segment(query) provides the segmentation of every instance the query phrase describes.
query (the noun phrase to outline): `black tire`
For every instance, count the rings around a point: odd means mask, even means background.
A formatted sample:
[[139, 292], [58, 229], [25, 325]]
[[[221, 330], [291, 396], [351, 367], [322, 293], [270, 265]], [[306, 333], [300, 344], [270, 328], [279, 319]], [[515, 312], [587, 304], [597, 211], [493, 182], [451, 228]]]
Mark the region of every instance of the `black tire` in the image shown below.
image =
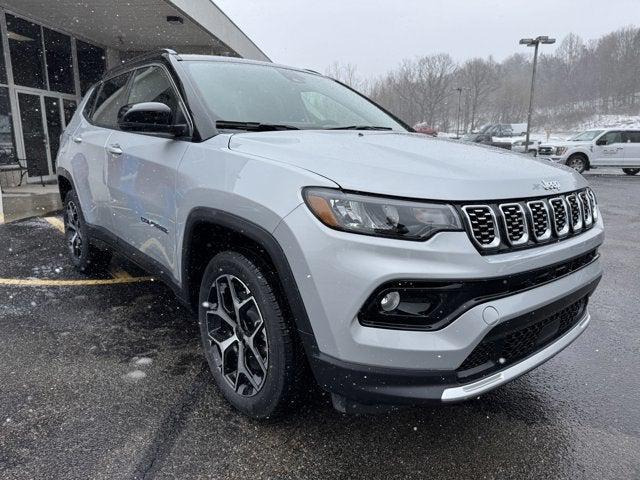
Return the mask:
[[637, 174], [640, 172], [640, 168], [624, 168], [622, 169], [625, 174], [628, 175], [632, 176]]
[[65, 239], [72, 263], [77, 270], [85, 274], [91, 274], [102, 273], [106, 271], [111, 260], [112, 255], [110, 251], [98, 248], [91, 240], [76, 192], [72, 189], [66, 195], [64, 201], [64, 213]]
[[566, 165], [575, 170], [579, 173], [583, 173], [584, 171], [588, 169], [589, 164], [588, 163], [588, 159], [585, 155], [580, 153], [577, 153], [570, 156], [566, 161]]
[[272, 418], [281, 414], [297, 402], [306, 377], [306, 365], [300, 344], [296, 337], [293, 320], [284, 315], [286, 311], [278, 301], [276, 278], [266, 265], [250, 254], [228, 251], [216, 255], [209, 263], [204, 272], [200, 290], [199, 322], [204, 353], [216, 383], [229, 403], [244, 414], [256, 418]]

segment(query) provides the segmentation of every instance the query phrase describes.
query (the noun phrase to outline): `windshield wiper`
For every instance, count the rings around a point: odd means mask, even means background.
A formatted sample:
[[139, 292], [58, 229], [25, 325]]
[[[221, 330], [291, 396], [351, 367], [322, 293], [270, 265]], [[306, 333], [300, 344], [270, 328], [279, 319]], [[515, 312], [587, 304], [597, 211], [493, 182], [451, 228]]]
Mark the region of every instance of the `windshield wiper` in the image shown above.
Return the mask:
[[219, 120], [216, 123], [216, 127], [220, 129], [233, 129], [251, 131], [268, 131], [291, 130], [299, 130], [299, 128], [294, 126], [282, 124], [274, 124], [255, 122], [246, 122]]
[[394, 130], [390, 127], [375, 126], [367, 125], [353, 125], [349, 126], [337, 127], [327, 128], [327, 130], [378, 130], [387, 131]]

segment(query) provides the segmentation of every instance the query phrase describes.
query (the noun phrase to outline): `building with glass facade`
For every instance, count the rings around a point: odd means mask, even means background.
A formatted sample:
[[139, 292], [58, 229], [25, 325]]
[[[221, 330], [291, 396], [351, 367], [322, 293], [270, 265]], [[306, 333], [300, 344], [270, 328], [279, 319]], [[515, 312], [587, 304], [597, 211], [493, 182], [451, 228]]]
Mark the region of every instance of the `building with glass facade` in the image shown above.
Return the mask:
[[98, 0], [0, 0], [0, 30], [2, 45], [0, 60], [0, 177], [5, 183], [15, 181], [15, 166], [19, 164], [27, 168], [27, 181], [50, 181], [55, 179], [55, 161], [60, 135], [86, 90], [103, 75], [105, 70], [127, 59], [145, 52], [162, 48], [171, 48], [179, 52], [235, 56], [269, 61], [266, 56], [211, 0], [111, 0], [107, 2]]

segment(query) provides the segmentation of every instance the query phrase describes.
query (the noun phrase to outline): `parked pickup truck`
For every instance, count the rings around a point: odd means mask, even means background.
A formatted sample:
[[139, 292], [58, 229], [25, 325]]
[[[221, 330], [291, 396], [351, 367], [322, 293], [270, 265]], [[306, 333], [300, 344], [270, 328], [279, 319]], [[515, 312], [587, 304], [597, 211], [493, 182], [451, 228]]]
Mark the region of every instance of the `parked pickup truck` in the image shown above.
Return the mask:
[[567, 165], [581, 173], [592, 168], [603, 167], [610, 167], [621, 168], [626, 175], [637, 175], [640, 171], [640, 129], [609, 128], [589, 130], [576, 135], [564, 141], [541, 144], [538, 148], [538, 155], [553, 162]]

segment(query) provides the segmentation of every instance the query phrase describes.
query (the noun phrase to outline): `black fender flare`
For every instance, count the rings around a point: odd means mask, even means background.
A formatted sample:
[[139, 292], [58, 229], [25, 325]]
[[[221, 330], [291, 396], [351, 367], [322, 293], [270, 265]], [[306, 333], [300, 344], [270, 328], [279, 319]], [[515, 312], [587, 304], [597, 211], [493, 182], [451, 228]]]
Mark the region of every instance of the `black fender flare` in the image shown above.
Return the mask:
[[191, 240], [195, 226], [202, 223], [220, 226], [236, 232], [247, 237], [262, 247], [270, 257], [275, 267], [278, 276], [283, 287], [283, 292], [293, 315], [298, 331], [302, 334], [305, 347], [309, 347], [308, 343], [310, 339], [316, 348], [312, 327], [296, 281], [285, 253], [278, 241], [271, 233], [259, 225], [230, 213], [213, 208], [205, 207], [196, 207], [189, 213], [185, 226], [182, 250], [182, 262], [181, 266], [182, 280], [182, 294], [184, 298], [189, 298], [189, 292], [193, 286], [189, 284], [188, 259], [191, 253]]

